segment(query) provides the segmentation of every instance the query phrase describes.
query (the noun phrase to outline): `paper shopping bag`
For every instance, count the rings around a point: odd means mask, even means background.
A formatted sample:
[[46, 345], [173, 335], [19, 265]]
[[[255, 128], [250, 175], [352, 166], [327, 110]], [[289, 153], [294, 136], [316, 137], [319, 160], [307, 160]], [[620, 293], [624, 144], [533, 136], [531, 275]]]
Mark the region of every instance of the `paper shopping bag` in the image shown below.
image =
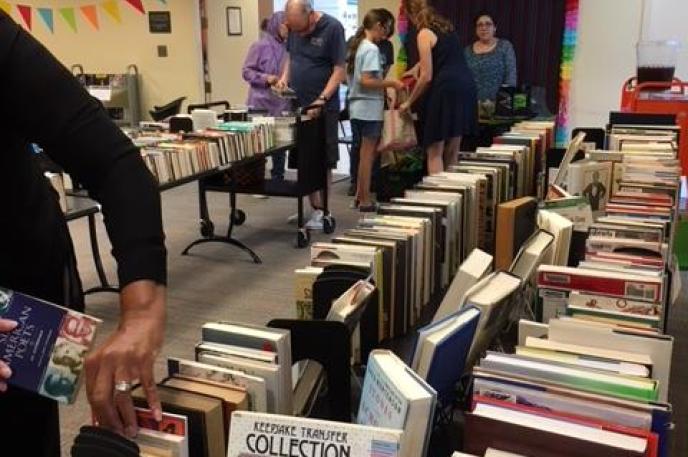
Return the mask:
[[403, 150], [417, 146], [417, 140], [416, 133], [412, 116], [408, 113], [403, 114], [398, 110], [385, 110], [384, 117], [382, 137], [378, 147], [378, 151]]

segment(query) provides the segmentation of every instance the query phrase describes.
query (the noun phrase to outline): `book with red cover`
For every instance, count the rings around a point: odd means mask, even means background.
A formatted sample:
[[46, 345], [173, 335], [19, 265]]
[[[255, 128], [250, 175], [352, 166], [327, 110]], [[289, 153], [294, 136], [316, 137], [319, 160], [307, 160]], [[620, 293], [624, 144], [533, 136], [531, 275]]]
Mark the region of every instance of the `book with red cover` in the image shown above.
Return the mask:
[[620, 263], [635, 266], [656, 267], [663, 268], [665, 264], [664, 260], [660, 258], [648, 256], [623, 254], [592, 250], [586, 250], [586, 260], [596, 260], [615, 263]]
[[578, 415], [545, 409], [506, 401], [474, 394], [472, 402], [472, 408], [474, 409], [477, 403], [483, 403], [548, 418], [565, 421], [585, 426], [641, 438], [647, 440], [647, 448], [644, 457], [657, 457], [658, 441], [658, 434], [647, 430], [619, 425], [613, 423]]
[[187, 421], [182, 417], [178, 415], [174, 415], [163, 412], [162, 415], [162, 421], [156, 421], [151, 410], [142, 408], [135, 408], [136, 417], [138, 426], [141, 428], [158, 431], [183, 437], [188, 435], [187, 426]]
[[537, 281], [538, 287], [569, 291], [574, 290], [597, 293], [644, 301], [656, 302], [662, 299], [662, 279], [629, 274], [569, 267], [563, 267], [548, 265], [541, 265], [538, 269]]

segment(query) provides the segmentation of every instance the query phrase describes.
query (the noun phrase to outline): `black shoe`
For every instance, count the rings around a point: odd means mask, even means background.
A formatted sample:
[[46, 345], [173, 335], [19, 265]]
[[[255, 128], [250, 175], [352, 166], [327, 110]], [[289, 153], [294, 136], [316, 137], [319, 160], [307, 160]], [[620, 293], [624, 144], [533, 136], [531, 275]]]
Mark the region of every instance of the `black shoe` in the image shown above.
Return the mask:
[[358, 210], [359, 208], [359, 212], [364, 213], [373, 213], [377, 212], [378, 208], [378, 207], [377, 203], [372, 203], [368, 205], [359, 205]]
[[349, 187], [347, 192], [347, 196], [354, 196], [356, 193], [356, 183], [351, 183]]

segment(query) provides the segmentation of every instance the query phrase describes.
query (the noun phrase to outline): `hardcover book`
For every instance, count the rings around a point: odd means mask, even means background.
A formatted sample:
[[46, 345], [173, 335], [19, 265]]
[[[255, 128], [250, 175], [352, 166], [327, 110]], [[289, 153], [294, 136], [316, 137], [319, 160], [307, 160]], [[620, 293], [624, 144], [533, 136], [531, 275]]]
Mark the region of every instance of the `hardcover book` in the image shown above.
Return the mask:
[[13, 373], [7, 383], [41, 395], [63, 403], [73, 403], [78, 393], [86, 356], [93, 344], [97, 327], [101, 321], [90, 316], [17, 292], [0, 288], [0, 318], [17, 321], [19, 325], [10, 333], [0, 333], [0, 358], [9, 365]]

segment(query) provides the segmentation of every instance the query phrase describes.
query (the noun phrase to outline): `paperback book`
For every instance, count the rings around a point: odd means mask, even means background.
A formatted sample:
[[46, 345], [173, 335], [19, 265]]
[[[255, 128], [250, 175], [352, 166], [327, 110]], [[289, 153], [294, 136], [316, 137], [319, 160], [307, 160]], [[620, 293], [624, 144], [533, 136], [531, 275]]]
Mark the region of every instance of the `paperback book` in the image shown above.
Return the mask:
[[0, 318], [16, 321], [19, 325], [10, 333], [0, 333], [0, 358], [9, 365], [13, 373], [7, 383], [63, 403], [73, 403], [78, 393], [86, 356], [93, 344], [97, 327], [102, 322], [96, 318], [17, 292], [0, 288]]

